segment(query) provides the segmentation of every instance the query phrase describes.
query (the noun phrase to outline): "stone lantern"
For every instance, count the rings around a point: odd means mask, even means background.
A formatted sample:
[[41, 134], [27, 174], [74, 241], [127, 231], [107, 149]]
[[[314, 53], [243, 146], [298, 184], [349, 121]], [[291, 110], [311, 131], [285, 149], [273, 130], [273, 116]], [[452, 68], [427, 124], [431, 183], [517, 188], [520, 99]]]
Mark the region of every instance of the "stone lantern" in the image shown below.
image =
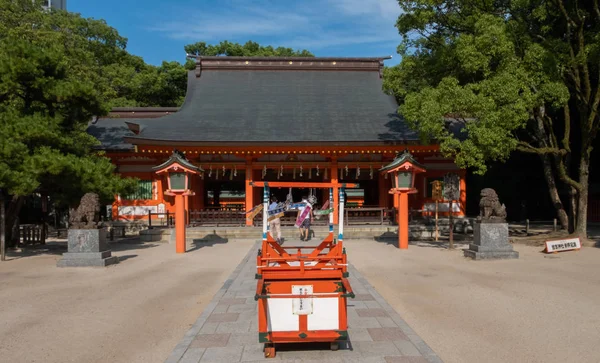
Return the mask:
[[168, 160], [162, 164], [153, 168], [158, 175], [166, 174], [168, 187], [164, 194], [175, 196], [175, 218], [176, 250], [177, 253], [185, 253], [186, 247], [186, 235], [185, 225], [186, 217], [184, 196], [194, 195], [190, 188], [191, 182], [191, 176], [204, 171], [200, 168], [195, 166], [188, 161], [184, 154], [175, 150]]
[[401, 249], [407, 249], [408, 245], [409, 227], [408, 222], [409, 218], [408, 201], [408, 194], [412, 194], [418, 192], [414, 185], [417, 173], [426, 171], [425, 167], [416, 161], [406, 149], [403, 154], [398, 154], [396, 158], [389, 164], [380, 169], [380, 172], [390, 174], [392, 181], [392, 187], [388, 193], [395, 194], [398, 199], [398, 227], [399, 225], [398, 236], [399, 240], [398, 247]]

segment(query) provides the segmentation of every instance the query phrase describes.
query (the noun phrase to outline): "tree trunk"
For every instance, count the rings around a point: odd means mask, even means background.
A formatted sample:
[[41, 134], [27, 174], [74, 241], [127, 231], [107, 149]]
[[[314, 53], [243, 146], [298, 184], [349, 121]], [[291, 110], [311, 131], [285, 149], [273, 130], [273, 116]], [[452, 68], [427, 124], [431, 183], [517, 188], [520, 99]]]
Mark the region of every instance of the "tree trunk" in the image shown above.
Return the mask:
[[13, 196], [9, 204], [8, 208], [6, 212], [6, 222], [5, 226], [6, 230], [6, 247], [16, 247], [18, 241], [15, 240], [15, 236], [13, 234], [14, 226], [24, 201], [24, 197], [18, 196]]
[[574, 187], [570, 186], [569, 189], [569, 226], [568, 233], [571, 234], [575, 233], [575, 229], [577, 224], [577, 218], [576, 220], [577, 212], [577, 192]]
[[583, 150], [583, 153], [579, 167], [579, 181], [581, 188], [578, 194], [577, 217], [577, 221], [575, 231], [576, 234], [585, 239], [587, 238], [587, 212], [588, 206], [589, 184], [589, 150]]
[[558, 190], [556, 184], [556, 180], [551, 161], [551, 157], [546, 154], [541, 155], [543, 165], [544, 175], [548, 188], [549, 195], [552, 202], [556, 210], [557, 217], [563, 229], [569, 230], [569, 219], [559, 195]]

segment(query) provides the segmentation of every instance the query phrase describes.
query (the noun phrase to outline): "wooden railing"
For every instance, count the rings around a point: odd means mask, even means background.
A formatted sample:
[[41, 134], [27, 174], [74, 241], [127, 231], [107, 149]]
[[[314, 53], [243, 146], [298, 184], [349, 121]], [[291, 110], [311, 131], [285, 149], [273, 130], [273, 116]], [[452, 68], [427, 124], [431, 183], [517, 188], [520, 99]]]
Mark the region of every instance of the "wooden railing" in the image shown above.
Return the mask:
[[48, 233], [46, 225], [28, 224], [23, 224], [19, 226], [19, 232], [22, 244], [26, 245], [45, 244], [47, 235]]
[[[239, 208], [231, 208], [209, 207], [199, 210], [193, 210], [188, 212], [187, 221], [187, 226], [244, 226], [246, 223], [246, 216], [243, 209]], [[394, 209], [388, 209], [381, 207], [363, 207], [359, 208], [345, 208], [345, 225], [375, 225], [394, 224], [395, 213]], [[175, 223], [175, 217], [174, 213], [160, 213], [148, 212], [148, 224], [149, 228], [162, 226], [173, 227]], [[293, 226], [297, 218], [297, 211], [290, 211], [280, 218], [282, 226]], [[310, 225], [328, 225], [329, 221], [328, 215], [324, 215], [319, 218], [314, 217]], [[262, 226], [263, 213], [259, 213], [253, 220], [253, 226]]]

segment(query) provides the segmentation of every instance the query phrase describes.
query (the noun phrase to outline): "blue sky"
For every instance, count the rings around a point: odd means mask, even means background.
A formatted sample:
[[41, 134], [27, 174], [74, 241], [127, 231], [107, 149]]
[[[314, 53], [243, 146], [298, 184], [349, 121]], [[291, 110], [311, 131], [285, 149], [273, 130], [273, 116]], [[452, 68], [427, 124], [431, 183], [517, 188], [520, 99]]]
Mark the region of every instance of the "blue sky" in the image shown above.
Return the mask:
[[263, 45], [283, 46], [309, 50], [317, 56], [341, 56], [345, 57], [394, 56], [391, 60], [384, 61], [386, 65], [395, 65], [400, 61], [396, 48], [401, 39], [394, 25], [400, 11], [397, 0], [203, 0], [148, 0], [144, 1], [124, 0], [119, 1], [113, 0], [96, 1], [86, 0], [68, 0], [68, 11], [79, 13], [83, 16], [106, 20], [108, 24], [116, 28], [121, 35], [128, 38], [128, 52], [144, 57], [145, 62], [157, 65], [164, 60], [175, 60], [181, 62], [185, 60], [184, 45], [200, 41], [212, 44], [225, 40], [243, 43], [251, 39]]

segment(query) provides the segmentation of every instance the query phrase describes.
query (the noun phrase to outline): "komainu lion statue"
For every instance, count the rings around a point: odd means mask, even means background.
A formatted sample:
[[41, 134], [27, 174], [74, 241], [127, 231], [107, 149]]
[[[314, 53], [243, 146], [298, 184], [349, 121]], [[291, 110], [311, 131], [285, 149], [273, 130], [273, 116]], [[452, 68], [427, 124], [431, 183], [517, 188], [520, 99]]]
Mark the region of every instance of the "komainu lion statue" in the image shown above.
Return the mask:
[[479, 218], [482, 220], [487, 221], [493, 220], [498, 221], [504, 221], [507, 217], [505, 206], [504, 204], [500, 204], [498, 196], [494, 189], [489, 188], [485, 188], [481, 190], [480, 196], [481, 196], [479, 207], [480, 205], [480, 214]]
[[98, 226], [100, 207], [99, 196], [95, 193], [86, 193], [81, 199], [79, 206], [75, 209], [70, 209], [69, 227], [73, 229], [90, 229], [97, 228]]

